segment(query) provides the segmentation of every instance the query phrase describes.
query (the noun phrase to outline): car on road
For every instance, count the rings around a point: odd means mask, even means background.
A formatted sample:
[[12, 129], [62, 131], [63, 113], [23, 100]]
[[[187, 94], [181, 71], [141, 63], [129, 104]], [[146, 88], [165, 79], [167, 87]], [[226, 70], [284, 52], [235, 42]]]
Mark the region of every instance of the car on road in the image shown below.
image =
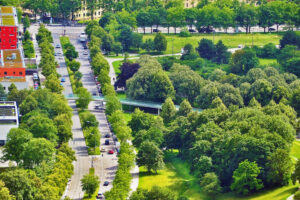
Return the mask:
[[61, 82], [65, 82], [65, 78], [61, 78]]
[[193, 29], [189, 29], [189, 32], [193, 33], [197, 31]]
[[153, 29], [153, 32], [161, 32], [161, 31], [157, 29]]
[[105, 138], [110, 138], [110, 134], [108, 132], [106, 135], [105, 133]]
[[97, 105], [96, 104], [95, 109], [99, 109], [99, 106]]
[[109, 145], [110, 144], [109, 139], [106, 139], [105, 141], [105, 145]]
[[54, 47], [56, 48], [60, 48], [60, 45], [58, 44]]
[[61, 81], [60, 86], [63, 86], [63, 83]]
[[97, 93], [95, 92], [92, 93], [93, 96], [97, 96]]
[[102, 152], [106, 152], [105, 148], [103, 147], [101, 147], [100, 151]]
[[114, 154], [114, 150], [110, 150], [109, 149], [108, 154]]
[[102, 192], [99, 192], [96, 197], [96, 199], [103, 199], [103, 197], [104, 197]]
[[109, 181], [105, 181], [103, 185], [106, 186], [110, 185], [109, 184]]
[[88, 55], [88, 52], [87, 51], [83, 51], [83, 55]]
[[269, 28], [268, 31], [271, 32], [277, 30], [274, 28]]

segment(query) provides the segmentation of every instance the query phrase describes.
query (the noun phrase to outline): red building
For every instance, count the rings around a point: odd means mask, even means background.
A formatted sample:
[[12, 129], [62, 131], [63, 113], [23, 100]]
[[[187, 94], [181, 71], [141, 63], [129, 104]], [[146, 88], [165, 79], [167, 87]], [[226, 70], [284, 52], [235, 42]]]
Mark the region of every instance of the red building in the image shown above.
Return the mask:
[[17, 47], [18, 41], [17, 36], [18, 38], [18, 24], [17, 13], [15, 8], [10, 6], [4, 6], [0, 7], [0, 49], [16, 49]]

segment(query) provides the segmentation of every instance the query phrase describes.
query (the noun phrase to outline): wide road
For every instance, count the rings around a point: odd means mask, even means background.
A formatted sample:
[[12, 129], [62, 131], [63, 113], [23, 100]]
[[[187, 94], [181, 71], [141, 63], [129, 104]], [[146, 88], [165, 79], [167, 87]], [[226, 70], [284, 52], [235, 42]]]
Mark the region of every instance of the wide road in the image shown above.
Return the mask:
[[[89, 169], [91, 166], [91, 160], [88, 154], [86, 145], [77, 109], [74, 101], [69, 100], [68, 102], [70, 106], [73, 110], [73, 115], [72, 119], [73, 123], [72, 131], [73, 135], [73, 140], [69, 141], [69, 144], [75, 152], [76, 158], [78, 160], [73, 163], [74, 167], [74, 173], [70, 181], [67, 186], [65, 191], [63, 197], [67, 196], [74, 200], [79, 200], [83, 198], [84, 194], [82, 190], [81, 184], [80, 180], [82, 179], [84, 175], [89, 173]], [[63, 83], [64, 90], [63, 92], [66, 96], [73, 93], [68, 73], [63, 55], [59, 38], [61, 34], [55, 29], [48, 27], [52, 34], [54, 41], [53, 45], [56, 47], [57, 44], [61, 48], [54, 48], [57, 55], [56, 60], [59, 64], [59, 68], [57, 68], [57, 72], [66, 80]]]

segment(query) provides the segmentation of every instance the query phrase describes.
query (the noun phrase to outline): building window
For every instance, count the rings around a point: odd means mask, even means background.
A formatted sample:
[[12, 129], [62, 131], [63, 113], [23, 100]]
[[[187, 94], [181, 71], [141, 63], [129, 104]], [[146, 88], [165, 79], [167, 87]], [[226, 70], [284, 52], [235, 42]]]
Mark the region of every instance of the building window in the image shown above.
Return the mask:
[[187, 2], [186, 7], [188, 7], [188, 3]]
[[4, 72], [4, 75], [7, 75], [7, 72]]
[[85, 16], [85, 13], [82, 15]]
[[101, 12], [99, 10], [98, 15], [101, 15]]
[[96, 15], [97, 15], [96, 11], [95, 14]]
[[13, 72], [14, 76], [16, 73], [17, 72]]
[[19, 72], [19, 75], [23, 75], [22, 72]]

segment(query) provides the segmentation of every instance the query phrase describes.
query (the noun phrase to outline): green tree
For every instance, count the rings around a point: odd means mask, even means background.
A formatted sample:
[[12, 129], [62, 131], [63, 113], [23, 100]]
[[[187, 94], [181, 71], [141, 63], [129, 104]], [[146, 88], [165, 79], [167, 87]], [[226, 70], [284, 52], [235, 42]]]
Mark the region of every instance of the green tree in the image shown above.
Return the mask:
[[88, 197], [92, 197], [91, 196], [96, 190], [100, 183], [99, 178], [99, 177], [94, 175], [86, 174], [81, 180], [81, 184], [83, 191], [85, 191], [88, 195]]
[[52, 160], [55, 152], [54, 144], [47, 140], [43, 138], [32, 138], [26, 145], [23, 154], [23, 164], [25, 168], [32, 168], [39, 165], [39, 164], [43, 162], [43, 161], [48, 162]]
[[245, 160], [240, 163], [239, 162], [239, 167], [235, 170], [233, 174], [233, 178], [234, 182], [231, 185], [231, 190], [235, 191], [244, 195], [248, 194], [249, 192], [262, 189], [264, 186], [261, 180], [256, 177], [260, 174], [260, 169], [262, 168], [258, 166], [256, 162], [251, 162], [247, 160]]
[[167, 98], [162, 106], [162, 112], [161, 110], [160, 115], [163, 119], [165, 124], [167, 124], [171, 122], [174, 118], [176, 114], [176, 109], [174, 104], [171, 98], [169, 98], [171, 97]]
[[234, 53], [231, 58], [230, 65], [231, 69], [230, 69], [232, 73], [240, 74], [244, 74], [246, 73], [252, 68], [256, 67], [259, 63], [259, 61], [255, 54], [255, 52], [249, 49], [241, 49], [243, 50], [239, 50]]
[[142, 49], [144, 49], [148, 52], [149, 52], [155, 49], [154, 45], [154, 41], [150, 38], [148, 39], [144, 40], [146, 41], [142, 44]]
[[289, 154], [286, 150], [280, 149], [275, 149], [277, 150], [273, 153], [271, 155], [268, 159], [268, 166], [270, 169], [268, 173], [268, 180], [273, 183], [275, 183], [281, 185], [286, 185], [288, 184], [291, 177], [291, 170], [293, 165], [290, 156], [289, 158]]
[[175, 94], [174, 88], [168, 76], [163, 70], [160, 70], [156, 72], [158, 73], [153, 74], [152, 81], [150, 85], [150, 98], [154, 100], [160, 101], [164, 101], [166, 98], [171, 97], [169, 98], [174, 98]]
[[181, 116], [186, 116], [190, 113], [192, 112], [192, 107], [188, 101], [188, 99], [187, 101], [186, 99], [181, 102], [181, 103], [177, 114]]
[[18, 128], [14, 128], [10, 130], [7, 136], [7, 140], [3, 150], [3, 155], [2, 159], [6, 161], [9, 160], [14, 161], [19, 165], [23, 160], [23, 156], [25, 148], [28, 142], [32, 139], [32, 134], [29, 132]]
[[9, 189], [10, 193], [15, 196], [16, 200], [33, 199], [38, 189], [41, 184], [41, 180], [37, 177], [33, 171], [21, 169], [16, 169], [12, 170], [9, 170], [4, 173], [0, 173], [0, 179], [4, 182], [5, 186]]
[[84, 109], [86, 109], [87, 108], [89, 103], [91, 99], [91, 95], [87, 89], [82, 87], [78, 88], [76, 92], [78, 95], [78, 99], [76, 100], [76, 104], [79, 108]]
[[216, 48], [212, 41], [207, 39], [203, 39], [205, 38], [201, 39], [199, 43], [198, 42], [198, 47], [196, 49], [198, 52], [200, 57], [210, 60], [211, 60], [215, 57], [216, 53]]
[[118, 39], [121, 43], [123, 47], [124, 52], [129, 50], [131, 45], [132, 45], [132, 41], [133, 33], [129, 26], [125, 25], [124, 25], [120, 27], [120, 34], [118, 38]]
[[176, 198], [175, 194], [170, 190], [164, 187], [154, 186], [153, 186], [149, 192], [149, 194], [147, 195], [149, 195], [148, 199], [155, 200], [175, 200]]
[[245, 28], [246, 29], [246, 33], [251, 32], [250, 30], [252, 26], [256, 25], [258, 21], [257, 18], [257, 10], [253, 4], [247, 4], [243, 2], [238, 9], [236, 15], [236, 20], [239, 24], [241, 26]]
[[11, 196], [9, 189], [6, 187], [5, 186], [4, 182], [0, 180], [0, 199], [10, 200], [14, 200], [15, 198], [12, 194]]
[[156, 174], [157, 172], [157, 170], [164, 168], [163, 153], [153, 142], [147, 141], [146, 141], [141, 144], [140, 149], [137, 155], [137, 164], [140, 166], [145, 166], [149, 172], [152, 170], [154, 170]]
[[76, 61], [77, 60], [73, 60], [69, 62], [68, 61], [68, 66], [74, 73], [78, 71], [80, 67], [80, 62]]
[[105, 111], [107, 115], [110, 115], [114, 112], [118, 110], [121, 110], [122, 108], [122, 106], [119, 100], [116, 96], [107, 96], [105, 97], [106, 99], [106, 107]]
[[114, 44], [113, 42], [112, 50], [116, 55], [117, 57], [119, 54], [119, 52], [120, 54], [123, 50], [122, 44], [119, 42], [115, 42]]
[[25, 18], [23, 18], [23, 21], [24, 33], [26, 32], [26, 29], [30, 27], [30, 20], [27, 14]]
[[51, 91], [51, 92], [60, 94], [64, 88], [60, 85], [60, 81], [57, 77], [56, 75], [52, 74], [50, 75], [49, 75], [44, 84], [45, 84], [45, 87]]
[[163, 34], [159, 32], [159, 33], [156, 34], [154, 40], [154, 49], [158, 51], [159, 52], [165, 51], [167, 48], [167, 42], [166, 38]]
[[167, 23], [168, 21], [170, 25], [174, 28], [175, 32], [176, 35], [176, 28], [179, 27], [183, 26], [184, 24], [185, 16], [184, 9], [181, 7], [172, 7], [167, 10]]
[[141, 49], [143, 42], [143, 35], [137, 33], [133, 33], [132, 36], [132, 42], [131, 46], [138, 49], [138, 51], [140, 47]]
[[221, 190], [220, 182], [217, 175], [213, 172], [209, 173], [206, 173], [201, 180], [200, 183], [201, 186], [205, 192], [206, 193], [213, 198], [222, 191]]
[[148, 12], [144, 10], [140, 10], [142, 11], [138, 12], [136, 18], [137, 24], [139, 27], [143, 27], [144, 33], [145, 35], [145, 29], [147, 25], [148, 27], [149, 23], [150, 16]]
[[223, 44], [221, 40], [219, 40], [217, 44], [215, 46], [215, 51], [216, 55], [214, 59], [213, 60], [219, 64], [228, 64], [229, 62], [229, 61], [231, 54], [232, 53], [228, 52], [228, 48]]

